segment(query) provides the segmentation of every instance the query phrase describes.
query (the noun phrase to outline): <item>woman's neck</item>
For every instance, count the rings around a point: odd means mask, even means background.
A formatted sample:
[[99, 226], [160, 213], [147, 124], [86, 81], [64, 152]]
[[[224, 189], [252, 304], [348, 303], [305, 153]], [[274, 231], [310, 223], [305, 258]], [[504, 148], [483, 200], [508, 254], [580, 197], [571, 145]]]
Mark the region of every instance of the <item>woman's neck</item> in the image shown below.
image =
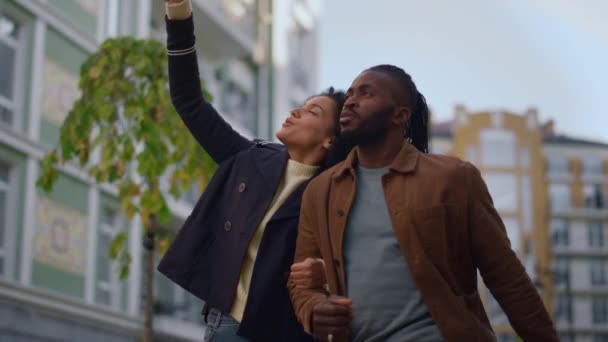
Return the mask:
[[322, 162], [325, 157], [325, 151], [321, 149], [307, 150], [299, 149], [292, 146], [287, 146], [289, 157], [291, 159], [302, 164], [313, 166], [319, 166]]

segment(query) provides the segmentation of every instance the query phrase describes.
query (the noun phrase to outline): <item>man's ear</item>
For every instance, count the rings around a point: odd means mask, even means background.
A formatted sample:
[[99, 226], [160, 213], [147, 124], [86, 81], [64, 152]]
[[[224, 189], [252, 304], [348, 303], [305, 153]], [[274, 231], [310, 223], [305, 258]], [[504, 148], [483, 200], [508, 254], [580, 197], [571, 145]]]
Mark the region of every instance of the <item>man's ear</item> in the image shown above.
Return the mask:
[[393, 116], [393, 123], [398, 126], [405, 126], [409, 120], [409, 119], [411, 115], [411, 110], [404, 106], [400, 106], [402, 107], [397, 107]]

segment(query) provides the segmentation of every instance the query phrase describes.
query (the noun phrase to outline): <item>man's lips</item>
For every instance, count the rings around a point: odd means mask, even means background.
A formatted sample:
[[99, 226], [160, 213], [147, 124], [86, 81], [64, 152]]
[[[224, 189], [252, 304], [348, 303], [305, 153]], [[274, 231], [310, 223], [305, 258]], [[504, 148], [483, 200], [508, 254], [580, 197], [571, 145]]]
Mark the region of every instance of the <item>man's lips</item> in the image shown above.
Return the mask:
[[358, 116], [354, 113], [350, 111], [343, 111], [341, 114], [340, 119], [341, 120], [339, 120], [341, 124], [347, 124], [357, 117], [355, 116]]

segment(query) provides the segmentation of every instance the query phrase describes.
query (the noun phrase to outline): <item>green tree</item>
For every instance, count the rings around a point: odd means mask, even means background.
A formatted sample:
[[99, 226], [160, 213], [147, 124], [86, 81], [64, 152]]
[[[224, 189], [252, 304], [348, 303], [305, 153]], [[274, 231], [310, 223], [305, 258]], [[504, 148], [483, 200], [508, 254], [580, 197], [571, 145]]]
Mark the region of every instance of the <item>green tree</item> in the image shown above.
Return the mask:
[[[58, 176], [58, 165], [68, 162], [77, 161], [97, 183], [108, 183], [117, 186], [122, 210], [130, 220], [139, 214], [144, 227], [143, 243], [145, 248], [144, 265], [144, 341], [153, 341], [153, 294], [155, 250], [159, 249], [162, 254], [169, 244], [170, 235], [160, 228], [169, 221], [171, 216], [164, 193], [160, 187], [161, 177], [168, 177], [170, 188], [168, 192], [177, 199], [194, 184], [202, 191], [217, 166], [191, 136], [171, 104], [168, 89], [167, 55], [164, 45], [154, 40], [138, 40], [126, 37], [106, 40], [97, 52], [90, 56], [81, 66], [79, 86], [81, 94], [61, 126], [59, 146], [44, 156], [41, 165], [41, 174], [36, 185], [50, 192]], [[128, 277], [131, 258], [125, 245], [126, 235], [124, 231], [114, 238], [109, 253], [111, 258], [118, 259], [121, 265], [121, 279]], [[209, 93], [203, 95], [210, 101]]]

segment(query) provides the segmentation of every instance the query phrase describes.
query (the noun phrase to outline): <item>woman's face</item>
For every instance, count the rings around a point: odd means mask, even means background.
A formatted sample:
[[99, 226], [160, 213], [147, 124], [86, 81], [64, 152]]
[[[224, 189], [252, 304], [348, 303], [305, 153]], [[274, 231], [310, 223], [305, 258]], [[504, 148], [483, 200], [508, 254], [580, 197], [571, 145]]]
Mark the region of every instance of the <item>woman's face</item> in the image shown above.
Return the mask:
[[324, 149], [328, 150], [334, 138], [334, 130], [336, 122], [336, 116], [342, 108], [337, 108], [335, 101], [329, 97], [325, 96], [317, 96], [309, 99], [302, 107], [293, 109], [284, 122], [281, 128], [277, 131], [276, 136], [282, 143], [290, 147], [303, 151], [314, 151], [320, 149]]

